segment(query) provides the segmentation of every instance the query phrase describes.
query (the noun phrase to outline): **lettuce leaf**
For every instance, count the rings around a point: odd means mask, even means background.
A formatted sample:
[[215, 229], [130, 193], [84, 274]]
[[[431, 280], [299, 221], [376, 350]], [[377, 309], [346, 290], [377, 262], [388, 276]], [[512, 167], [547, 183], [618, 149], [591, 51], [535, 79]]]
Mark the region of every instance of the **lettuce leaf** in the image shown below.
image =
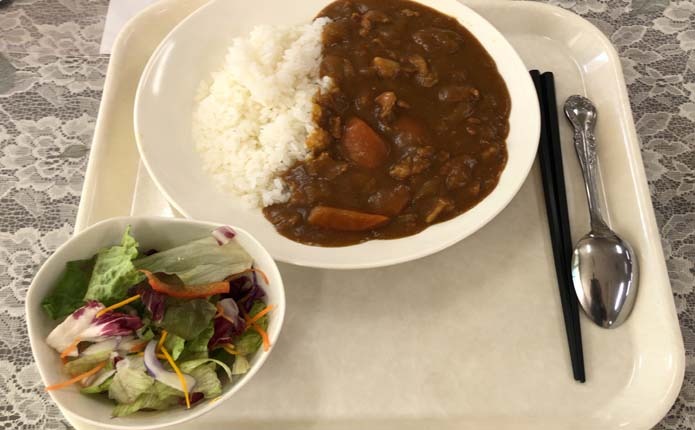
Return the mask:
[[112, 382], [115, 377], [111, 376], [99, 384], [94, 384], [83, 388], [79, 391], [84, 394], [95, 394], [104, 392], [108, 391]]
[[[247, 355], [255, 353], [262, 346], [262, 338], [259, 333], [252, 328], [250, 328], [233, 341], [236, 350], [243, 355]], [[257, 299], [253, 304], [249, 313], [250, 316], [252, 317], [258, 313], [266, 307], [265, 303]], [[267, 313], [255, 323], [265, 330], [267, 330], [268, 322]]]
[[153, 339], [155, 335], [152, 329], [151, 325], [151, 321], [147, 318], [143, 318], [142, 322], [143, 325], [140, 329], [136, 330], [136, 336], [140, 339], [145, 340], [149, 340]]
[[194, 352], [208, 352], [208, 343], [214, 332], [214, 328], [211, 322], [197, 337], [187, 342], [186, 343], [186, 350]]
[[174, 334], [186, 340], [193, 340], [205, 330], [209, 327], [210, 323], [217, 311], [214, 305], [204, 299], [193, 299], [195, 300], [177, 301], [171, 300], [172, 304], [168, 306], [160, 325], [170, 333]]
[[152, 255], [138, 259], [134, 263], [138, 269], [144, 269], [154, 273], [176, 274], [186, 285], [198, 285], [221, 281], [230, 275], [242, 272], [252, 267], [253, 259], [236, 240], [232, 240], [223, 245], [219, 245], [214, 237], [210, 236], [167, 250]]
[[[188, 373], [199, 366], [204, 364], [211, 363], [216, 365], [220, 367], [227, 375], [231, 380], [232, 372], [228, 365], [221, 361], [216, 359], [208, 358], [200, 358], [202, 359], [197, 359], [183, 362], [179, 364], [180, 370], [184, 373]], [[194, 391], [197, 391], [197, 385], [196, 388]]]
[[210, 362], [205, 364], [200, 365], [191, 370], [187, 371], [188, 374], [195, 378], [196, 382], [194, 390], [195, 392], [199, 392], [203, 394], [205, 398], [211, 398], [219, 396], [222, 391], [222, 386], [215, 370], [216, 366], [215, 363]]
[[200, 334], [193, 339], [185, 342], [184, 349], [181, 355], [181, 360], [190, 360], [206, 358], [208, 357], [208, 343], [214, 332], [214, 328], [211, 322]]
[[95, 375], [94, 376], [90, 385], [85, 387], [80, 390], [81, 393], [86, 394], [96, 394], [108, 391], [114, 376], [115, 372], [114, 365], [110, 359], [106, 366]]
[[246, 358], [241, 355], [235, 357], [232, 369], [232, 375], [238, 375], [245, 374], [250, 368], [250, 364]]
[[165, 338], [164, 346], [171, 355], [174, 360], [177, 360], [179, 356], [180, 356], [184, 349], [185, 341], [184, 339], [174, 334], [170, 334]]
[[86, 372], [92, 369], [100, 363], [108, 359], [112, 351], [103, 351], [89, 355], [84, 355], [74, 360], [69, 361], [65, 364], [64, 369], [66, 372], [72, 376], [76, 376]]
[[151, 388], [156, 381], [147, 374], [142, 357], [128, 357], [118, 362], [117, 369], [109, 388], [109, 398], [116, 400], [119, 403], [133, 403], [144, 393]]
[[219, 366], [226, 374], [230, 382], [232, 377], [232, 370], [224, 363], [214, 359], [205, 358], [201, 359], [193, 360], [183, 362], [179, 365], [182, 372], [186, 373], [192, 376], [196, 379], [196, 385], [193, 392], [198, 392], [203, 394], [205, 398], [211, 398], [220, 395], [222, 391], [222, 384], [217, 374], [217, 366]]
[[139, 395], [132, 403], [124, 404], [119, 404], [112, 410], [112, 417], [118, 417], [130, 415], [142, 409], [164, 410], [172, 407], [176, 405], [182, 397], [182, 393], [157, 381], [155, 381], [150, 387]]
[[234, 342], [235, 350], [243, 355], [247, 355], [255, 353], [262, 345], [262, 338], [259, 333], [252, 329], [249, 329], [244, 333]]
[[[234, 360], [237, 355], [232, 355], [230, 354], [222, 348], [218, 348], [210, 352], [210, 357], [224, 364], [228, 368], [233, 368]], [[230, 373], [231, 375], [231, 370]]]
[[137, 250], [138, 244], [130, 233], [130, 226], [124, 233], [121, 245], [100, 250], [96, 257], [94, 268], [84, 298], [86, 300], [96, 300], [108, 306], [126, 298], [128, 289], [144, 279], [144, 275], [136, 270], [132, 260], [137, 257]]
[[96, 256], [90, 259], [71, 261], [67, 263], [65, 271], [56, 284], [51, 294], [44, 298], [42, 302], [42, 306], [45, 312], [53, 319], [57, 319], [65, 317], [71, 314], [85, 303], [83, 298], [86, 293], [95, 262]]

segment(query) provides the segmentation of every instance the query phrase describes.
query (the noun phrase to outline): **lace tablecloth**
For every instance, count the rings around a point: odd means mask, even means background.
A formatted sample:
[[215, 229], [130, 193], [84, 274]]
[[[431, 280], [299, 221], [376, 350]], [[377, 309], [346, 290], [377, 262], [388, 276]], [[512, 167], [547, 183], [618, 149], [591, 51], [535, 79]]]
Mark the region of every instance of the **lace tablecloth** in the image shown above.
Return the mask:
[[[0, 427], [4, 429], [54, 429], [70, 427], [44, 391], [30, 351], [24, 319], [24, 297], [34, 273], [56, 247], [68, 239], [73, 229], [108, 60], [107, 56], [98, 55], [108, 0], [0, 0], [0, 215], [0, 394]], [[695, 273], [695, 2], [658, 0], [548, 0], [584, 16], [610, 37], [620, 53], [642, 151], [688, 356], [685, 382], [679, 399], [666, 418], [658, 425], [659, 429], [695, 429]]]

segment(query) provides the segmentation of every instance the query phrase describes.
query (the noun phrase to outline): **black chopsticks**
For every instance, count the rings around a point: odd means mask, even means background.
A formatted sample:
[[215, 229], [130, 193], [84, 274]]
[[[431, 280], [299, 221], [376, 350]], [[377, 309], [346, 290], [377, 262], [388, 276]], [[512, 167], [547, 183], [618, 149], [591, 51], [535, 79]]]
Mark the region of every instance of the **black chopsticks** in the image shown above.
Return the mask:
[[536, 69], [530, 72], [537, 92], [541, 113], [541, 133], [538, 153], [542, 175], [547, 214], [554, 257], [556, 275], [558, 284], [571, 360], [574, 379], [580, 382], [585, 382], [585, 373], [577, 299], [572, 288], [571, 269], [571, 259], [572, 247], [563, 168], [554, 80], [553, 74], [549, 72], [541, 74]]

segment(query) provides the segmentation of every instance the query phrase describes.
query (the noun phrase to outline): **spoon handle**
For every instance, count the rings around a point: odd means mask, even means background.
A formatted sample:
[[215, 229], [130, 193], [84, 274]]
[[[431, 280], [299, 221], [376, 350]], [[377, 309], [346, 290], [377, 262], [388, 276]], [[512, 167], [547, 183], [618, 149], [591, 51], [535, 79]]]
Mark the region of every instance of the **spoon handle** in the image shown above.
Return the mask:
[[575, 95], [570, 97], [565, 104], [565, 112], [574, 128], [574, 144], [583, 175], [589, 208], [592, 231], [605, 231], [609, 229], [602, 215], [602, 206], [598, 189], [598, 170], [596, 141], [594, 130], [597, 117], [596, 109], [590, 100], [584, 97]]

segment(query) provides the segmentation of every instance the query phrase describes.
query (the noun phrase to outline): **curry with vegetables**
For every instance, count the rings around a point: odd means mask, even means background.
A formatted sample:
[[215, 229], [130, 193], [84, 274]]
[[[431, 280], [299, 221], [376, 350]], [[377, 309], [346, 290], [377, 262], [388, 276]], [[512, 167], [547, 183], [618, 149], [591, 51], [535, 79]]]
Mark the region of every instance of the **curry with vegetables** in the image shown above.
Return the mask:
[[342, 246], [374, 239], [399, 238], [417, 233], [433, 224], [451, 219], [476, 205], [495, 188], [507, 161], [506, 139], [509, 127], [510, 96], [494, 61], [478, 41], [453, 18], [414, 2], [402, 0], [337, 0], [318, 14], [332, 19], [324, 28], [320, 75], [331, 77], [333, 85], [316, 96], [314, 117], [319, 127], [306, 141], [313, 154], [308, 159], [295, 164], [282, 176], [292, 195], [287, 202], [265, 207], [264, 214], [280, 233], [294, 241], [321, 246]]

